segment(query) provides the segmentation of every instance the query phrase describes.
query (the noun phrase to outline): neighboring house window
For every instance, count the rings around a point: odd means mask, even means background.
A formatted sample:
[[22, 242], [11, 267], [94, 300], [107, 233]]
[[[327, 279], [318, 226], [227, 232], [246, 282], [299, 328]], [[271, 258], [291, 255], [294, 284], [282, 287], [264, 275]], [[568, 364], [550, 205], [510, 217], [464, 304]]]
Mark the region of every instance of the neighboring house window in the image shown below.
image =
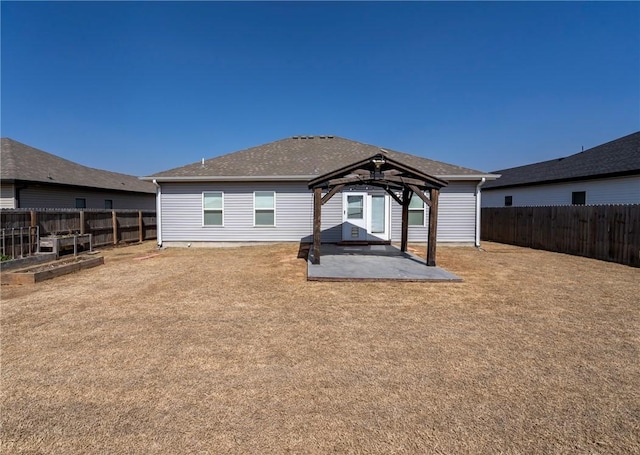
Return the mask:
[[203, 225], [208, 226], [223, 226], [224, 197], [222, 192], [203, 192]]
[[586, 203], [586, 191], [580, 191], [578, 192], [572, 192], [572, 204], [575, 205], [585, 205]]
[[408, 218], [408, 222], [409, 226], [424, 226], [425, 214], [425, 203], [419, 196], [414, 193], [411, 198], [409, 206]]
[[86, 208], [86, 199], [84, 198], [76, 198], [75, 200], [75, 204], [76, 208]]
[[254, 226], [275, 226], [275, 192], [271, 191], [256, 191], [254, 194]]
[[104, 208], [107, 209], [113, 209], [113, 201], [109, 199], [105, 199], [104, 202]]
[[505, 196], [504, 201], [504, 206], [512, 206], [513, 204], [513, 197], [511, 196]]

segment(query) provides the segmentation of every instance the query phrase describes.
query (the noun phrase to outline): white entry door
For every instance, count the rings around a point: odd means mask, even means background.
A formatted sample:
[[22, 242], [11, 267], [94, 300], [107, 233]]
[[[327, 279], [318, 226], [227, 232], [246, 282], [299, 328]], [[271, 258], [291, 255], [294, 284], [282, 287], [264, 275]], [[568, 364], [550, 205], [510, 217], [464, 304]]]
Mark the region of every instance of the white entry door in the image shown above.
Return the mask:
[[362, 241], [367, 240], [367, 193], [345, 192], [343, 195], [343, 212], [342, 239], [345, 241]]

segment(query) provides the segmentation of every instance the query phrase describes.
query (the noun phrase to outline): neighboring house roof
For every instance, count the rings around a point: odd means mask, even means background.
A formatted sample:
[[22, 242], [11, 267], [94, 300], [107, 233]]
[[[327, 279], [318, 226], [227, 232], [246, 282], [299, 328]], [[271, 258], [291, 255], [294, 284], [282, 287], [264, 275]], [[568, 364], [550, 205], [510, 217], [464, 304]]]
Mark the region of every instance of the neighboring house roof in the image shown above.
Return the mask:
[[1, 147], [0, 179], [5, 182], [17, 181], [28, 182], [37, 182], [58, 185], [70, 185], [80, 187], [145, 193], [155, 193], [155, 188], [152, 183], [143, 181], [134, 176], [90, 168], [59, 157], [8, 138], [1, 138]]
[[550, 183], [640, 174], [640, 132], [631, 134], [567, 157], [496, 171], [501, 176], [499, 180], [488, 183], [483, 187], [484, 191], [489, 189]]
[[219, 179], [240, 180], [259, 180], [294, 179], [305, 180], [322, 175], [383, 152], [392, 159], [406, 164], [426, 174], [446, 179], [457, 178], [478, 179], [483, 177], [492, 178], [498, 177], [483, 172], [428, 159], [335, 136], [295, 136], [199, 162], [155, 174], [144, 179], [151, 180], [166, 181]]

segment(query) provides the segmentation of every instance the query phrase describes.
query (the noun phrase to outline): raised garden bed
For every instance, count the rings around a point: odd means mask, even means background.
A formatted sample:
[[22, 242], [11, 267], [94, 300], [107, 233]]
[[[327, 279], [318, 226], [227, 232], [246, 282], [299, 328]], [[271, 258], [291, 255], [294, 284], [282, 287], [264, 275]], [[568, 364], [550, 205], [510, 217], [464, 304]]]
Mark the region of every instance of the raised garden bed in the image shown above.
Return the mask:
[[57, 258], [55, 253], [37, 253], [32, 256], [27, 256], [27, 257], [11, 259], [4, 261], [0, 262], [0, 270], [4, 271], [16, 269], [20, 269], [31, 266], [46, 262], [50, 262], [56, 260]]
[[2, 284], [32, 284], [81, 270], [98, 266], [104, 264], [104, 257], [100, 256], [80, 256], [72, 258], [56, 261], [31, 267], [3, 273], [1, 277]]

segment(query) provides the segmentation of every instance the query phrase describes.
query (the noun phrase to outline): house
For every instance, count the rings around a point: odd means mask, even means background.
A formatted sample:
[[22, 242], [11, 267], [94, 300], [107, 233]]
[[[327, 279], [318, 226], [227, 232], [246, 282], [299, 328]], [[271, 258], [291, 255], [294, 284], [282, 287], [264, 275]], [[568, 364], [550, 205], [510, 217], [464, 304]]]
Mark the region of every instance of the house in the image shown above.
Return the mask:
[[126, 209], [151, 210], [155, 209], [155, 187], [152, 183], [143, 181], [133, 176], [86, 167], [8, 138], [1, 138], [0, 188], [0, 208], [6, 209], [25, 208], [49, 208]]
[[[403, 176], [404, 170], [427, 179], [426, 185], [439, 189], [437, 242], [477, 244], [479, 240], [480, 188], [483, 183], [499, 176], [334, 136], [295, 136], [166, 171], [142, 178], [157, 184], [158, 243], [165, 246], [202, 245], [220, 242], [312, 241], [314, 230], [314, 185], [324, 185], [323, 175], [334, 179], [331, 191], [325, 186], [322, 199], [321, 242], [339, 242], [345, 240], [390, 242], [400, 241], [403, 233], [402, 182], [419, 182]], [[406, 200], [410, 202], [407, 209], [408, 241], [426, 242], [430, 217], [427, 196], [411, 197], [411, 192]], [[382, 166], [369, 171], [358, 167], [359, 162]], [[349, 178], [341, 179], [346, 175], [331, 174], [345, 169]], [[386, 160], [395, 164], [393, 170], [384, 164]]]
[[622, 204], [640, 204], [640, 131], [620, 138], [570, 156], [513, 168], [495, 171], [502, 176], [497, 181], [487, 182], [483, 189], [482, 207], [522, 206]]

